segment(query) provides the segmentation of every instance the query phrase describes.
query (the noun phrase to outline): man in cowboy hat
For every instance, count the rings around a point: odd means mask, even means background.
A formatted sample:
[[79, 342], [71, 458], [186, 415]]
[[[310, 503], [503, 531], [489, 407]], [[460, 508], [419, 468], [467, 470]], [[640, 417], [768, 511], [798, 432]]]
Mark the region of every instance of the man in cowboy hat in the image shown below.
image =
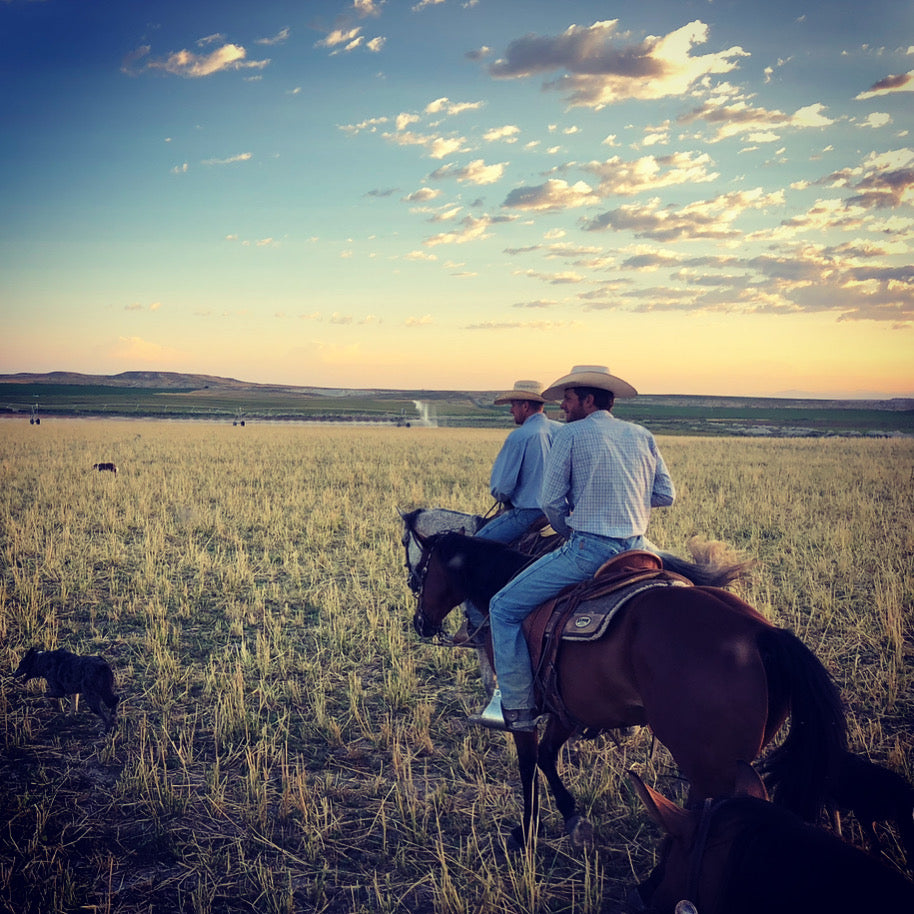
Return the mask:
[[641, 426], [617, 419], [610, 413], [616, 397], [636, 397], [636, 389], [601, 366], [578, 366], [543, 392], [543, 399], [560, 399], [567, 422], [556, 434], [546, 462], [541, 497], [542, 508], [554, 529], [567, 539], [562, 546], [526, 567], [493, 597], [489, 606], [495, 662], [506, 729], [514, 731], [534, 730], [537, 716], [530, 659], [521, 624], [528, 614], [567, 586], [590, 578], [603, 563], [619, 552], [643, 547], [651, 508], [671, 505], [675, 497], [674, 486], [651, 432]]
[[495, 405], [510, 404], [510, 411], [517, 428], [508, 435], [493, 465], [490, 477], [490, 490], [494, 499], [505, 509], [481, 529], [477, 535], [503, 543], [510, 543], [527, 531], [543, 514], [540, 498], [545, 460], [556, 432], [562, 425], [547, 418], [543, 411], [545, 400], [541, 394], [542, 385], [536, 381], [518, 380], [511, 391], [499, 394], [494, 401]]
[[[545, 400], [541, 394], [542, 384], [532, 380], [518, 380], [512, 390], [499, 394], [494, 401], [495, 405], [510, 404], [510, 411], [517, 427], [507, 437], [493, 465], [490, 477], [490, 492], [503, 510], [477, 532], [475, 536], [503, 543], [513, 543], [543, 516], [540, 499], [545, 461], [554, 436], [561, 424], [546, 417], [543, 411]], [[455, 643], [477, 645], [475, 636], [485, 621], [485, 615], [471, 603], [466, 603], [467, 626], [455, 635]]]

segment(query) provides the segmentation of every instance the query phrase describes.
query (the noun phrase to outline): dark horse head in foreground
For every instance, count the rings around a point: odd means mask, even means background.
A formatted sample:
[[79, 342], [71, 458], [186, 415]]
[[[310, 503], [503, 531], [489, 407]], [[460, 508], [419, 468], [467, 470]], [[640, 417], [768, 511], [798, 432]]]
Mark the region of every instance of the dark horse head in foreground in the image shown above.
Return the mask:
[[[633, 598], [600, 641], [563, 642], [558, 657], [558, 684], [565, 705], [578, 726], [592, 732], [646, 724], [670, 752], [690, 786], [690, 802], [733, 792], [739, 759], [755, 759], [790, 715], [792, 725], [782, 744], [768, 760], [769, 777], [778, 799], [809, 820], [817, 816], [824, 800], [826, 782], [846, 744], [846, 724], [838, 690], [817, 658], [789, 631], [772, 626], [758, 612], [730, 592], [719, 587], [693, 586], [649, 590]], [[436, 635], [449, 611], [468, 598], [483, 608], [528, 558], [500, 544], [452, 532], [423, 538], [423, 553], [415, 574], [418, 603], [413, 625], [422, 638]], [[540, 740], [537, 733], [514, 733], [524, 797], [524, 820], [512, 836], [523, 843], [537, 817], [536, 768], [544, 773], [569, 833], [577, 840], [588, 840], [590, 826], [577, 814], [575, 802], [556, 772], [559, 749], [577, 728], [552, 715]], [[693, 565], [695, 578], [706, 580], [709, 574]], [[688, 571], [689, 563], [682, 560], [678, 572]], [[717, 577], [726, 581], [726, 568]]]
[[733, 796], [705, 802], [704, 809], [684, 810], [650, 788], [633, 772], [629, 775], [650, 816], [667, 834], [646, 909], [657, 914], [691, 911], [703, 914], [798, 914], [853, 914], [914, 911], [914, 885], [898, 873], [823, 829], [803, 823], [797, 816], [769, 802], [763, 782], [749, 765], [740, 764]]

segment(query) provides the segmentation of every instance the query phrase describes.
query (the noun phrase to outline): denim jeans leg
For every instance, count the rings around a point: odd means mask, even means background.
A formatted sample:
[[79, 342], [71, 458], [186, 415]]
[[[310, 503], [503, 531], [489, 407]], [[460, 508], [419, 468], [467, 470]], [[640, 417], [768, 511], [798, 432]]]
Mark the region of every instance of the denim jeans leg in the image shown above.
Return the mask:
[[494, 596], [490, 605], [490, 618], [496, 669], [504, 707], [510, 709], [531, 708], [536, 707], [530, 656], [521, 623], [538, 605], [553, 597], [566, 586], [578, 583], [591, 577], [600, 566], [613, 555], [630, 548], [637, 548], [634, 540], [617, 540], [574, 533], [567, 542], [557, 550], [542, 557], [522, 571]]
[[475, 535], [480, 538], [487, 539], [506, 544], [513, 542], [526, 532], [532, 523], [542, 516], [542, 511], [536, 508], [530, 509], [512, 508], [495, 517], [482, 527]]

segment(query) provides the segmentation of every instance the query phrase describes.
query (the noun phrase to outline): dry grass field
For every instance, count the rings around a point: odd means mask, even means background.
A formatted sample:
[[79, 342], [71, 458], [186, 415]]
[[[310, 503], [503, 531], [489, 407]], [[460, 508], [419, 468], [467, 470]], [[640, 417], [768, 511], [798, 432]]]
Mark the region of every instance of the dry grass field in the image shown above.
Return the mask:
[[[0, 420], [0, 671], [0, 910], [7, 912], [145, 912], [611, 912], [633, 882], [649, 872], [658, 836], [626, 784], [629, 767], [670, 793], [677, 773], [646, 731], [574, 744], [563, 755], [565, 777], [598, 831], [594, 850], [573, 851], [550, 801], [544, 802], [545, 834], [523, 854], [508, 853], [504, 841], [520, 810], [510, 740], [503, 734], [471, 727], [465, 719], [485, 698], [473, 656], [421, 643], [409, 625], [414, 604], [406, 586], [397, 509], [431, 505], [486, 512], [488, 471], [508, 428], [500, 431], [74, 420], [29, 424]], [[693, 533], [724, 541], [759, 564], [742, 594], [771, 620], [794, 630], [821, 658], [844, 692], [852, 747], [914, 780], [914, 440], [765, 440], [665, 437], [658, 439], [680, 492], [676, 506], [655, 513], [649, 535], [664, 548], [684, 554]], [[111, 662], [122, 697], [117, 729], [106, 735], [85, 705], [57, 710], [43, 697], [43, 681], [15, 682], [10, 674], [31, 645], [101, 654]], [[889, 832], [882, 836], [889, 864], [900, 865], [900, 851]], [[118, 464], [118, 476], [91, 470], [101, 460]]]

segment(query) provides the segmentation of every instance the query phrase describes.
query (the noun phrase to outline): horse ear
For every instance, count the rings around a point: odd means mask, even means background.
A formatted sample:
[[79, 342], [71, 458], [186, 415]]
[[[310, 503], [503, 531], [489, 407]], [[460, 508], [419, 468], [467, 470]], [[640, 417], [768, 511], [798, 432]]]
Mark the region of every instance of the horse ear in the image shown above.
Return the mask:
[[629, 771], [628, 775], [634, 787], [652, 820], [674, 838], [687, 839], [694, 828], [692, 815], [645, 784], [639, 776], [633, 771]]
[[769, 799], [767, 791], [763, 781], [755, 769], [747, 762], [740, 760], [737, 764], [737, 775], [735, 785], [735, 795], [754, 797], [765, 801]]

